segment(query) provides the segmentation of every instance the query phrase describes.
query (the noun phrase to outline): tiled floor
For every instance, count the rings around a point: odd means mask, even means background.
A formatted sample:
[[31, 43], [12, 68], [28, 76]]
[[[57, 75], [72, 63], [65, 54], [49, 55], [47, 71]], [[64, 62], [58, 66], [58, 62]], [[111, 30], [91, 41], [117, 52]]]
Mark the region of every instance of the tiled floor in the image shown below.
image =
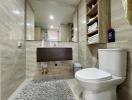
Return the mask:
[[80, 85], [78, 81], [75, 79], [68, 79], [66, 80], [68, 84], [74, 95], [76, 99], [77, 100], [83, 100], [82, 95], [83, 97], [83, 91], [82, 93], [83, 89]]
[[26, 80], [16, 91], [8, 100], [81, 100], [82, 89], [78, 83], [75, 79], [68, 79], [66, 80], [54, 80], [45, 82], [44, 80], [34, 81], [30, 80]]

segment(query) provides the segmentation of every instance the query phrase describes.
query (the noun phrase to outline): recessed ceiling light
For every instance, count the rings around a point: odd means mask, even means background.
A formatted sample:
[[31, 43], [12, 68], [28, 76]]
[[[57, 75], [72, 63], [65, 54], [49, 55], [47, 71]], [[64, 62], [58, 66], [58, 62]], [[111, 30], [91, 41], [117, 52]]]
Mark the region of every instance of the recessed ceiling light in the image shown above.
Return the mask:
[[54, 20], [54, 16], [52, 15], [49, 16], [50, 20]]
[[49, 27], [52, 29], [55, 27], [52, 25]]
[[16, 10], [13, 10], [12, 13], [16, 15], [20, 15], [20, 11]]
[[31, 26], [31, 24], [29, 23], [27, 23], [27, 26]]

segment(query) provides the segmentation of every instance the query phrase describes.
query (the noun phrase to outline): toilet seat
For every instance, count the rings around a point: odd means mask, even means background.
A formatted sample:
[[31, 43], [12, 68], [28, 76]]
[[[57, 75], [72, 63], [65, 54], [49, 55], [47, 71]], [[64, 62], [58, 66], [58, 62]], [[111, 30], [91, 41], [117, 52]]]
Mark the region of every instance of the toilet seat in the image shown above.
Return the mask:
[[95, 81], [95, 82], [108, 80], [112, 79], [112, 75], [109, 73], [108, 73], [96, 68], [87, 68], [85, 69], [84, 69], [75, 73], [75, 77], [83, 81]]

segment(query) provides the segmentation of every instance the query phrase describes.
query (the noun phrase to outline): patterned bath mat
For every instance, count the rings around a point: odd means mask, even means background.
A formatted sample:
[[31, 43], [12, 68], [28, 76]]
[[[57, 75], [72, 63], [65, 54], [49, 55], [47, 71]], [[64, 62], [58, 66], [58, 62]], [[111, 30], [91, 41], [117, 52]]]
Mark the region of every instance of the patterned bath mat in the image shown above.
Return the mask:
[[43, 80], [38, 81], [38, 80], [36, 81], [30, 81], [29, 84], [28, 84], [24, 87], [20, 93], [18, 93], [15, 100], [75, 100], [72, 92], [70, 88], [65, 80], [62, 80], [48, 81], [47, 82]]

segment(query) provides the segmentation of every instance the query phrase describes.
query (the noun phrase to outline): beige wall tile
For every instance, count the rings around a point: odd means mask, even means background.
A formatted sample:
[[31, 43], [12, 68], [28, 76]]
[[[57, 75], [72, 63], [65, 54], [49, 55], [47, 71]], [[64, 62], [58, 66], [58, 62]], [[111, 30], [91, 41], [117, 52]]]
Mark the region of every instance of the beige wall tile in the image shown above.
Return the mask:
[[122, 48], [127, 50], [128, 52], [128, 57], [127, 61], [128, 59], [127, 70], [127, 76], [126, 80], [123, 84], [118, 87], [118, 99], [121, 100], [132, 100], [132, 34], [131, 36], [132, 30], [132, 26], [128, 24], [128, 22], [125, 16], [125, 11], [123, 7], [122, 1], [121, 0], [117, 0], [115, 3], [115, 0], [111, 0], [111, 13], [112, 17], [111, 15], [112, 27], [115, 29], [116, 33], [116, 42], [114, 43], [109, 43], [107, 44], [107, 48]]
[[[1, 100], [7, 100], [8, 97], [12, 94], [25, 78], [25, 68], [26, 70], [25, 63], [26, 56], [25, 53], [25, 43], [24, 39], [25, 35], [24, 24], [24, 13], [25, 15], [24, 6], [24, 0], [1, 0], [0, 3], [0, 41], [0, 63], [1, 79], [0, 77], [1, 85]], [[22, 42], [23, 43], [23, 47], [22, 48], [18, 48], [17, 45], [18, 42]]]
[[[57, 47], [69, 47], [73, 48], [73, 61], [63, 61], [59, 62], [61, 61], [53, 62], [48, 62], [48, 67], [51, 67], [51, 69], [49, 69], [49, 73], [51, 73], [51, 75], [47, 77], [53, 78], [54, 77], [65, 77], [63, 76], [68, 77], [73, 76], [73, 64], [74, 62], [78, 62], [78, 43], [68, 42], [45, 42], [44, 47], [50, 47], [54, 46], [52, 44], [56, 43], [57, 45]], [[36, 50], [39, 46], [40, 48], [41, 42], [42, 41], [28, 41], [26, 47], [26, 74], [27, 78], [29, 78], [33, 79], [35, 76], [35, 80], [37, 77], [37, 79], [41, 78], [39, 79], [46, 78], [42, 75], [41, 74], [41, 70], [42, 72], [41, 68], [39, 74], [36, 75], [37, 72], [40, 67], [37, 63], [36, 60]], [[55, 63], [59, 64], [58, 65], [58, 69], [56, 66], [55, 68]], [[65, 69], [66, 66], [67, 68], [70, 67], [70, 69]], [[63, 71], [67, 70], [66, 71], [66, 72]]]

